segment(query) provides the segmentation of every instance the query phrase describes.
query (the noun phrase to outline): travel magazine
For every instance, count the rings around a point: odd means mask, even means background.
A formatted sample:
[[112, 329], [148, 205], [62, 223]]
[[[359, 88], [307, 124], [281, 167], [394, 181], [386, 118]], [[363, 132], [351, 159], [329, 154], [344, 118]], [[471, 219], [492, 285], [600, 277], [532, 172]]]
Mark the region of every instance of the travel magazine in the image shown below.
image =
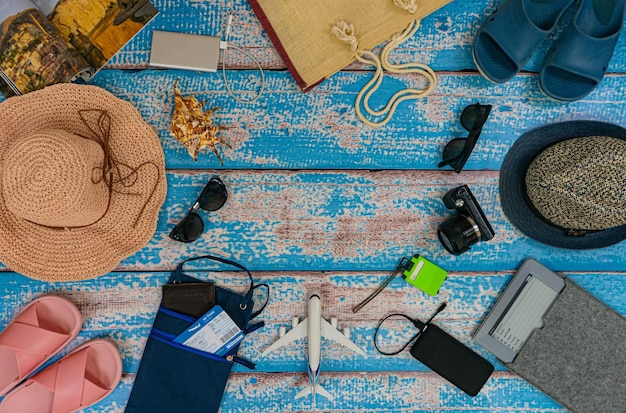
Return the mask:
[[150, 21], [159, 12], [149, 0], [0, 0], [0, 77], [4, 82], [0, 81], [0, 91], [6, 96], [18, 95], [42, 88], [47, 85], [64, 82], [87, 81]]

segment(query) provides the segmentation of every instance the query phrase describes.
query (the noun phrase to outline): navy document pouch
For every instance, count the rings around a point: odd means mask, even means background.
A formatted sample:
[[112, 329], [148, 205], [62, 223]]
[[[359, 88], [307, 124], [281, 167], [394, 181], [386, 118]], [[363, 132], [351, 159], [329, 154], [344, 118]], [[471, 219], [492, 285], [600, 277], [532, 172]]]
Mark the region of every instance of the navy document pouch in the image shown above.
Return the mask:
[[[189, 347], [173, 340], [198, 320], [199, 316], [192, 316], [167, 308], [161, 303], [152, 327], [126, 408], [124, 413], [169, 413], [174, 412], [197, 413], [216, 413], [219, 408], [228, 378], [234, 363], [238, 363], [250, 368], [254, 368], [254, 364], [237, 356], [238, 344], [223, 356]], [[251, 282], [246, 294], [242, 295], [217, 286], [205, 289], [194, 289], [193, 297], [200, 291], [208, 292], [207, 304], [219, 305], [245, 334], [255, 330], [263, 324], [250, 325], [250, 320], [254, 319], [262, 310], [254, 312], [252, 297], [255, 289], [262, 286], [268, 288], [265, 284], [255, 286], [250, 272], [238, 263], [223, 258], [212, 256], [201, 256], [184, 261], [172, 272], [167, 285], [201, 283], [201, 281], [183, 273], [183, 266], [186, 262], [201, 259], [208, 259], [234, 266], [246, 272]], [[176, 306], [180, 306], [179, 294], [177, 290]], [[194, 312], [199, 310], [194, 303]], [[187, 290], [181, 295], [189, 295]]]

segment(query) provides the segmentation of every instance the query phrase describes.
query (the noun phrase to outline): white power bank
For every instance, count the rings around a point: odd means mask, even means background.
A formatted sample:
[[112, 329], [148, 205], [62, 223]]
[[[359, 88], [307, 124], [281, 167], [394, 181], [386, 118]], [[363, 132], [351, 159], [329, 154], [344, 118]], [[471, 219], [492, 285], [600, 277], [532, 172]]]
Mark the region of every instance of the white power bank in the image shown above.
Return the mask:
[[213, 72], [217, 71], [220, 46], [220, 38], [213, 36], [197, 35], [182, 33], [159, 31], [155, 30], [153, 33], [150, 60], [150, 65], [158, 67]]

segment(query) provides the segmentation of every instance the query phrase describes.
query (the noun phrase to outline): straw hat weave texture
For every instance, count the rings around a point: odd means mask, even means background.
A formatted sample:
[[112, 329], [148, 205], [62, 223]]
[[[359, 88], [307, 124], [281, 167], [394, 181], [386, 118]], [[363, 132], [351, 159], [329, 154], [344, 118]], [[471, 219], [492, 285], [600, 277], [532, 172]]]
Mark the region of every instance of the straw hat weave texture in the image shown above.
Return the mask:
[[594, 121], [578, 120], [550, 124], [527, 131], [513, 145], [505, 157], [500, 173], [500, 197], [503, 209], [509, 220], [528, 237], [545, 244], [561, 248], [576, 249], [603, 248], [626, 240], [626, 129], [616, 124]]
[[[164, 155], [158, 136], [133, 106], [98, 87], [60, 83], [22, 96], [10, 98], [0, 104], [0, 249], [0, 260], [12, 270], [33, 278], [46, 281], [72, 281], [90, 278], [110, 272], [125, 258], [141, 249], [152, 237], [156, 228], [158, 213], [166, 194]], [[112, 170], [105, 169], [106, 159], [111, 159]]]
[[626, 165], [626, 141], [608, 136], [593, 136], [564, 140], [553, 145], [539, 154], [531, 163], [526, 174], [525, 182], [527, 195], [535, 208], [540, 214], [551, 222], [564, 228], [592, 230], [602, 230], [626, 224], [625, 206], [626, 202], [626, 188], [624, 176]]

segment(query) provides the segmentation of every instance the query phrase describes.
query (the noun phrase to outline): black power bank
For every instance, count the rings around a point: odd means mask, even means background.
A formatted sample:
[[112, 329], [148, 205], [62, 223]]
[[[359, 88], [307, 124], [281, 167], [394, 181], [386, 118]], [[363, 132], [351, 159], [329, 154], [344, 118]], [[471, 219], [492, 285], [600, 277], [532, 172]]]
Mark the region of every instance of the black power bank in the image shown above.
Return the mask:
[[477, 395], [494, 370], [493, 366], [489, 362], [457, 340], [433, 324], [427, 324], [425, 329], [419, 336], [410, 351], [411, 355], [454, 385], [472, 397]]

